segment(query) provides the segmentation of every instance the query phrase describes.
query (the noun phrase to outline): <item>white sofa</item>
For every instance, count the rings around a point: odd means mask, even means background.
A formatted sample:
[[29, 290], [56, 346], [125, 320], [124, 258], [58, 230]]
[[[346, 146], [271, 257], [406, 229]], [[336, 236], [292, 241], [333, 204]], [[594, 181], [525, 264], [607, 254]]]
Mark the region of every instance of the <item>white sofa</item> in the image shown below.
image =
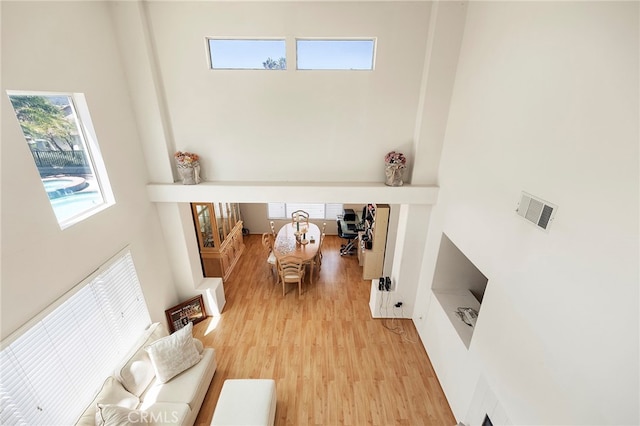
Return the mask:
[[108, 425], [110, 422], [102, 423], [103, 417], [120, 416], [120, 421], [131, 423], [141, 423], [155, 425], [193, 425], [197, 416], [216, 369], [215, 353], [213, 348], [203, 348], [202, 342], [197, 339], [192, 339], [193, 345], [199, 354], [197, 363], [164, 383], [156, 376], [154, 366], [149, 355], [145, 349], [154, 342], [159, 343], [165, 342], [169, 340], [157, 341], [168, 335], [166, 328], [161, 323], [155, 323], [150, 326], [111, 376], [107, 378], [101, 390], [85, 411], [76, 424], [79, 426]]

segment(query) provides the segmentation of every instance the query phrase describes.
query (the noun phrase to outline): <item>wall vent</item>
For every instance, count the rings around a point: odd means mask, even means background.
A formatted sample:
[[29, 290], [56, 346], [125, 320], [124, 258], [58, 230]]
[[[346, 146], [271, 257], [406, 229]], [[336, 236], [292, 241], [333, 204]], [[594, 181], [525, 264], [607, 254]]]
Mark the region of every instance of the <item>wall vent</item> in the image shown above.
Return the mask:
[[542, 229], [547, 231], [553, 219], [557, 206], [547, 202], [539, 198], [525, 192], [522, 192], [521, 200], [516, 210], [517, 214]]

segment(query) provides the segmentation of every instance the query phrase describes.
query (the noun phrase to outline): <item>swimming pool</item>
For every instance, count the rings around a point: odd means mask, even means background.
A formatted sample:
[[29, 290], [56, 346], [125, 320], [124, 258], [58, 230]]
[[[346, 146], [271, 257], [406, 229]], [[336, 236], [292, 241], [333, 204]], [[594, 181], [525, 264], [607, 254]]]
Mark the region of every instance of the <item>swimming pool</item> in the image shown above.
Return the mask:
[[86, 179], [78, 176], [60, 176], [62, 177], [47, 178], [41, 179], [49, 198], [52, 199], [65, 196], [86, 188], [89, 184]]
[[69, 195], [54, 198], [50, 200], [56, 216], [60, 224], [74, 216], [92, 209], [103, 204], [103, 199], [101, 193], [96, 191], [89, 192], [85, 192], [73, 193]]

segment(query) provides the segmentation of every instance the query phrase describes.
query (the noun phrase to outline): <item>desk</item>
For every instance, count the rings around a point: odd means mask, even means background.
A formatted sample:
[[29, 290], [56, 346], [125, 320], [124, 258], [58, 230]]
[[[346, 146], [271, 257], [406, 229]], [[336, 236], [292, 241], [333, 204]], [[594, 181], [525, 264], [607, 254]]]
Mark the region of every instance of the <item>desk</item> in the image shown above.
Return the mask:
[[310, 282], [313, 283], [314, 265], [313, 260], [318, 251], [320, 242], [320, 231], [317, 225], [309, 223], [306, 235], [307, 240], [314, 239], [314, 243], [309, 242], [305, 245], [296, 243], [295, 235], [296, 229], [294, 223], [287, 223], [278, 232], [274, 245], [274, 254], [278, 260], [286, 256], [293, 256], [299, 258], [305, 263], [311, 263], [311, 273]]

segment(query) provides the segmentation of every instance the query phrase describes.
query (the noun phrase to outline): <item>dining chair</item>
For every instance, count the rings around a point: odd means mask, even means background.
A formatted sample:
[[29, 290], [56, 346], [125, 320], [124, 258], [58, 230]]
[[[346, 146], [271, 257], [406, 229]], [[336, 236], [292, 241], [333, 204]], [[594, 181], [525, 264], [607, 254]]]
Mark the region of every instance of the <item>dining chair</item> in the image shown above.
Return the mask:
[[274, 221], [270, 221], [271, 232], [274, 238], [275, 238], [277, 234], [276, 233]]
[[278, 268], [283, 288], [283, 297], [285, 294], [285, 286], [289, 283], [298, 283], [299, 295], [301, 295], [301, 290], [304, 273], [304, 265], [301, 259], [294, 256], [286, 256], [278, 260]]
[[316, 273], [319, 274], [322, 262], [322, 250], [321, 252], [323, 242], [325, 237], [325, 233], [322, 233], [318, 242], [318, 250], [313, 258], [309, 259], [308, 261], [304, 262], [305, 266], [309, 264], [310, 270], [310, 282], [311, 283], [313, 282], [313, 278]]
[[267, 233], [262, 233], [262, 245], [267, 249], [268, 253], [267, 262], [271, 267], [272, 272], [276, 274], [274, 279], [276, 284], [279, 282], [279, 274], [277, 268], [277, 260], [273, 250], [274, 250], [273, 245], [273, 239], [271, 234]]
[[318, 271], [320, 267], [321, 266], [323, 254], [322, 253], [322, 246], [325, 239], [325, 234], [326, 233], [322, 232], [319, 242], [318, 251], [316, 254], [315, 258], [317, 258], [316, 263], [318, 266]]
[[303, 210], [297, 210], [293, 212], [292, 213], [292, 222], [295, 226], [296, 222], [300, 224], [300, 226], [306, 225], [307, 229], [309, 225], [309, 213]]

